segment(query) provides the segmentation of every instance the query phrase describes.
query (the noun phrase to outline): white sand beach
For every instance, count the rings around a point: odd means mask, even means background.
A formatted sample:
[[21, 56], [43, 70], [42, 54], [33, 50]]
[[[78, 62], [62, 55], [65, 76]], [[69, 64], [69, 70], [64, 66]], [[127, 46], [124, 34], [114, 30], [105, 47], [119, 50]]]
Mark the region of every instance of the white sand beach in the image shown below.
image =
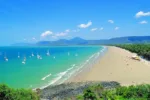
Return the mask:
[[108, 50], [99, 60], [91, 69], [84, 70], [80, 73], [74, 77], [69, 80], [71, 82], [91, 81], [116, 81], [120, 83], [122, 85], [142, 84], [143, 83], [150, 83], [150, 64], [144, 60], [138, 61], [130, 58], [134, 55], [134, 54], [126, 50], [116, 47], [111, 46], [107, 48], [109, 49]]

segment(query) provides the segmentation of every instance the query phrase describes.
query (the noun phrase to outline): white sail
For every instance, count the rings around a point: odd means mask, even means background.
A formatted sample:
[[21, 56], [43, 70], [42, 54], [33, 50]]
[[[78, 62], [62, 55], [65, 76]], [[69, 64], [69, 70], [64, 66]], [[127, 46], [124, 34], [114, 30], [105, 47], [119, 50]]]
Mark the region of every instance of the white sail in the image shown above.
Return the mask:
[[31, 55], [33, 57], [34, 56], [33, 51]]
[[8, 59], [5, 53], [4, 60], [7, 61], [8, 61]]
[[20, 55], [18, 51], [18, 58], [20, 58]]
[[41, 61], [42, 58], [37, 52], [37, 59], [40, 59]]
[[49, 49], [46, 54], [47, 56], [51, 56], [50, 55]]

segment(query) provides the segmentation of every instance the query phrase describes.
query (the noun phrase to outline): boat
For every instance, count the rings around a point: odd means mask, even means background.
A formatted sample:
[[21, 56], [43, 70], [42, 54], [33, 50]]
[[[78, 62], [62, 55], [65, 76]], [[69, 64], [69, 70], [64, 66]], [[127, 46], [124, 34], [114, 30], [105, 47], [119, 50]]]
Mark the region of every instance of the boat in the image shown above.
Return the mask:
[[42, 58], [37, 52], [37, 59], [40, 59], [41, 61]]
[[6, 53], [4, 59], [7, 63], [8, 60], [7, 55], [6, 57]]
[[46, 54], [48, 56], [50, 56], [49, 49]]
[[25, 56], [22, 62], [22, 64], [26, 64], [26, 58]]
[[18, 51], [18, 58], [20, 58], [20, 55]]
[[24, 61], [26, 61], [26, 57], [24, 57]]
[[22, 64], [25, 64], [27, 62], [23, 61], [22, 60]]
[[33, 57], [34, 56], [33, 51], [31, 55]]
[[37, 52], [37, 59], [41, 58], [40, 57], [40, 54], [39, 56]]
[[4, 57], [5, 61], [8, 61], [8, 58], [6, 57]]

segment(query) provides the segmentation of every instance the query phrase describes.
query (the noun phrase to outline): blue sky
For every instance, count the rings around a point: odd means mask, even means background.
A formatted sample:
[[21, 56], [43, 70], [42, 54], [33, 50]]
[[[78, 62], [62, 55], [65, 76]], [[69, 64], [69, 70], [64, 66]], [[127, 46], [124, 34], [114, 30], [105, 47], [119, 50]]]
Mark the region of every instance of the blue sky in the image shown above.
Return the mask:
[[13, 43], [24, 42], [28, 42], [32, 43], [43, 40], [69, 39], [77, 36], [86, 39], [108, 39], [113, 37], [130, 36], [137, 36], [150, 35], [150, 24], [149, 26], [150, 20], [150, 0], [0, 0], [0, 45], [9, 45]]

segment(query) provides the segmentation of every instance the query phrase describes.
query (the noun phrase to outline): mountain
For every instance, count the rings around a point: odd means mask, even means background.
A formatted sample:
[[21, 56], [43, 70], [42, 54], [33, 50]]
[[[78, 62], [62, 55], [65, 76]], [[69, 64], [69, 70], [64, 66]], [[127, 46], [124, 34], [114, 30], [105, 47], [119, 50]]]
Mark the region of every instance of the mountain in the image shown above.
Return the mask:
[[69, 40], [65, 39], [61, 39], [56, 41], [40, 41], [35, 44], [21, 43], [14, 44], [12, 45], [19, 46], [54, 46], [58, 45], [56, 46], [67, 45], [97, 45], [102, 44], [100, 45], [113, 44], [119, 44], [132, 43], [130, 44], [135, 43], [150, 43], [150, 36], [129, 36], [125, 37], [120, 37], [108, 39], [94, 40], [86, 40], [79, 37], [75, 37], [75, 38]]
[[150, 36], [129, 36], [127, 37], [120, 37], [108, 39], [100, 40], [88, 40], [88, 44], [105, 44], [103, 45], [108, 44], [126, 44], [129, 43], [127, 44], [131, 43], [131, 44], [135, 43], [133, 44], [138, 43], [150, 43]]
[[85, 40], [81, 38], [77, 37], [74, 38], [69, 40], [63, 39], [62, 39], [55, 41], [41, 41], [36, 44], [37, 45], [81, 45], [88, 44], [88, 40]]

